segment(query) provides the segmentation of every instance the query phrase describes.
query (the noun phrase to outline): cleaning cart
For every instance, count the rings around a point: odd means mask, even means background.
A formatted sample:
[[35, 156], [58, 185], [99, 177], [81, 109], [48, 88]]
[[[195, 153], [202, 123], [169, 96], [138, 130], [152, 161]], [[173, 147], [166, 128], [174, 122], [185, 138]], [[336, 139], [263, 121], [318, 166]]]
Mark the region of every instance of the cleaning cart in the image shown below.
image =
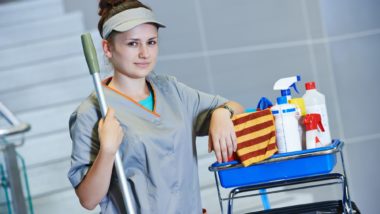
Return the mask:
[[[224, 205], [227, 200], [227, 214], [233, 214], [234, 200], [241, 198], [260, 196], [264, 206], [264, 210], [252, 213], [355, 213], [361, 213], [352, 201], [350, 197], [343, 155], [343, 142], [339, 140], [334, 140], [331, 145], [324, 147], [300, 151], [277, 154], [268, 159], [244, 168], [243, 165], [237, 161], [233, 161], [224, 163], [215, 163], [210, 166], [209, 170], [214, 173], [221, 213], [224, 213]], [[270, 209], [270, 205], [268, 200], [267, 195], [276, 193], [337, 184], [341, 185], [342, 192], [342, 196], [339, 200], [333, 201], [326, 201], [309, 204], [298, 205], [274, 209]], [[342, 166], [341, 173], [332, 172], [339, 160]], [[221, 187], [229, 191], [228, 197], [222, 194]]]

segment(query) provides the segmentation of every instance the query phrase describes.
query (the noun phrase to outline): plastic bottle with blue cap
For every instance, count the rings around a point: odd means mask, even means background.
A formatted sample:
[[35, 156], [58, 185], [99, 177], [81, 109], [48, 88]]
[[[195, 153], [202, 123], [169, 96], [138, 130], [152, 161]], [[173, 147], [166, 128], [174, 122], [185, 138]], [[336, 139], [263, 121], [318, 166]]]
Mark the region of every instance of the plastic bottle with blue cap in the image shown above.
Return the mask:
[[287, 98], [285, 96], [277, 97], [277, 104], [271, 108], [272, 113], [275, 117], [276, 137], [278, 149], [279, 153], [298, 151], [302, 150], [301, 141], [298, 126], [298, 120], [296, 116], [296, 106], [292, 104], [288, 104]]
[[298, 120], [298, 123], [299, 137], [302, 143], [304, 148], [306, 148], [306, 144], [305, 133], [304, 128], [302, 124], [303, 116], [306, 113], [304, 109], [304, 103], [303, 98], [292, 98], [291, 93], [291, 88], [293, 88], [299, 95], [299, 92], [297, 88], [297, 82], [301, 81], [301, 76], [299, 75], [295, 75], [297, 76], [285, 77], [287, 78], [282, 78], [276, 81], [273, 87], [274, 90], [280, 90], [281, 92], [281, 96], [286, 96], [287, 100], [288, 103], [296, 105], [296, 116]]

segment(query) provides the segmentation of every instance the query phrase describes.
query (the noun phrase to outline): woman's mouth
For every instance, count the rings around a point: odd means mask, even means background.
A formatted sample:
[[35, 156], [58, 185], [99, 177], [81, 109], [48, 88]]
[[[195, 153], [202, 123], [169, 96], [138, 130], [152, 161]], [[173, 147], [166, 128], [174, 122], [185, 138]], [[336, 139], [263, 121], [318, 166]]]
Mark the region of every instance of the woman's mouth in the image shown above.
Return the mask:
[[140, 68], [146, 68], [151, 64], [148, 62], [142, 62], [140, 63], [135, 63], [136, 66]]

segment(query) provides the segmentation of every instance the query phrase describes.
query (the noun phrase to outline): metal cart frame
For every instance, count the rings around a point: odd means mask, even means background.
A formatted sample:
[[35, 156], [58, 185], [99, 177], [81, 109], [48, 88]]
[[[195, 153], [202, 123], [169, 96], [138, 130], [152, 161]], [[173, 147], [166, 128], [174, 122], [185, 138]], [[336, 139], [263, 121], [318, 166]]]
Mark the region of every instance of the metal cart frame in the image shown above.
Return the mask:
[[[227, 214], [232, 214], [233, 204], [234, 199], [244, 198], [249, 197], [276, 193], [309, 188], [316, 187], [338, 184], [342, 184], [342, 209], [345, 214], [351, 214], [353, 211], [349, 191], [344, 160], [343, 153], [343, 147], [344, 143], [341, 141], [337, 141], [337, 146], [331, 149], [289, 156], [284, 157], [272, 158], [263, 161], [257, 164], [269, 163], [292, 160], [302, 158], [306, 158], [316, 156], [339, 153], [340, 159], [341, 161], [343, 174], [337, 173], [327, 173], [323, 174], [306, 176], [295, 178], [274, 180], [250, 185], [239, 186], [232, 189], [229, 193], [228, 197], [222, 197], [220, 187], [219, 176], [218, 172], [223, 170], [243, 168], [242, 164], [233, 164], [216, 167], [212, 165], [209, 167], [209, 171], [214, 172], [215, 179], [221, 211], [223, 214], [223, 202], [228, 200], [228, 207]], [[263, 190], [275, 188], [276, 187], [288, 187], [288, 188], [266, 192], [267, 191], [261, 191], [258, 193], [248, 193], [257, 190]], [[304, 185], [301, 187], [290, 187], [294, 185]], [[241, 196], [237, 196], [240, 194], [245, 194]], [[318, 185], [314, 183], [318, 181]], [[249, 166], [254, 167], [255, 165]]]

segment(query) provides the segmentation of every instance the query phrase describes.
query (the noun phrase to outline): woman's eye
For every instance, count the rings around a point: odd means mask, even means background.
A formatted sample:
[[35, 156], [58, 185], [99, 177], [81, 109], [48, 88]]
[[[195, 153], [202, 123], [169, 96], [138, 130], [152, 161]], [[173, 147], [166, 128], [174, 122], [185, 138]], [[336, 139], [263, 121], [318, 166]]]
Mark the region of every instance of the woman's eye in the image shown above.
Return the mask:
[[130, 42], [126, 44], [129, 45], [127, 46], [134, 47], [138, 45], [137, 42]]
[[157, 41], [151, 40], [153, 41], [149, 41], [148, 44], [149, 45], [156, 45], [157, 43]]

